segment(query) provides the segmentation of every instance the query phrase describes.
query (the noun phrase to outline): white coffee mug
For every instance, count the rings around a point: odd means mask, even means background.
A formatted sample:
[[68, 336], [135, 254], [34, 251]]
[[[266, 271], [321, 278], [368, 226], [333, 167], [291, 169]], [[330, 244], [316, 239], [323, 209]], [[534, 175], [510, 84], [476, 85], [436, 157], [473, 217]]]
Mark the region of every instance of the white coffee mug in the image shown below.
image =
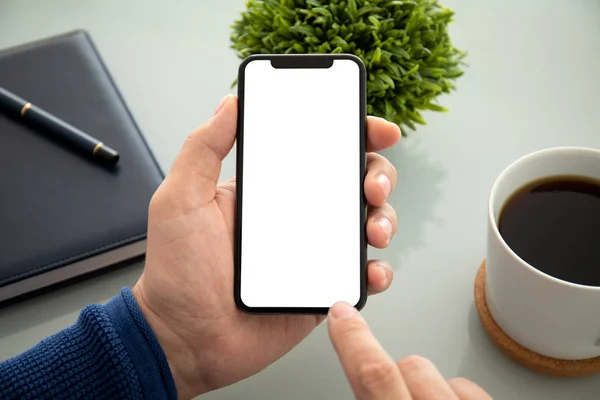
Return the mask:
[[[561, 147], [539, 151], [523, 157], [513, 163], [502, 172], [493, 186], [488, 206], [488, 238], [486, 264], [486, 299], [490, 313], [496, 322], [508, 336], [527, 349], [544, 356], [566, 360], [581, 360], [600, 356], [600, 288], [572, 283], [555, 278], [532, 267], [511, 250], [501, 236], [498, 227], [498, 221], [503, 205], [514, 193], [525, 185], [540, 178], [562, 175], [576, 175], [600, 179], [600, 151], [586, 148]], [[600, 245], [600, 231], [596, 242]], [[600, 268], [599, 264], [589, 268]]]

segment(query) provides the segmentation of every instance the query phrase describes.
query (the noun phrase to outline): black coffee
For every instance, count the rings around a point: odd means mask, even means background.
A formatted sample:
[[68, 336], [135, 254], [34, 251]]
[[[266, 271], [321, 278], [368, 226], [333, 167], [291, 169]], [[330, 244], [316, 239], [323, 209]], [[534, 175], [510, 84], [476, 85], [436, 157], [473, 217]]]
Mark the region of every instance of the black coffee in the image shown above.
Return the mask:
[[502, 209], [499, 220], [499, 230], [506, 243], [518, 256], [537, 269], [557, 278], [574, 283], [591, 286], [600, 286], [600, 181], [574, 176], [561, 176], [536, 181], [526, 185], [510, 197]]

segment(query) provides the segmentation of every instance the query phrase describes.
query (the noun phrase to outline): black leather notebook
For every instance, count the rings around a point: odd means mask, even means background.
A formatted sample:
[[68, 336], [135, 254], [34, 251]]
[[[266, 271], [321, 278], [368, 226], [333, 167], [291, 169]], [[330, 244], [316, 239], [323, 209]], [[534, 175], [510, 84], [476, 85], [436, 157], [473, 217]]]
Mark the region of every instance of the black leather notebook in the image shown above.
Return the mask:
[[149, 202], [164, 176], [88, 34], [84, 31], [77, 31], [0, 51], [0, 86], [36, 105], [103, 142], [120, 153], [120, 160], [115, 169], [108, 168], [53, 140], [48, 136], [0, 113], [0, 301], [66, 280], [144, 254]]

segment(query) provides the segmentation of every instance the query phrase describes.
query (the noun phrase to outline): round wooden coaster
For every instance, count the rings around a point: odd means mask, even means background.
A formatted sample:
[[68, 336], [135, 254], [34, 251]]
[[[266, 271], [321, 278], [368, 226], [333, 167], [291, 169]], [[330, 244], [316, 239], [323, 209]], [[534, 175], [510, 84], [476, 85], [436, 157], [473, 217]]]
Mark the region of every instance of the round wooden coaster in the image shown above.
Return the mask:
[[485, 296], [486, 262], [484, 260], [479, 269], [475, 281], [474, 293], [476, 306], [483, 327], [488, 336], [491, 340], [504, 354], [517, 363], [536, 372], [549, 375], [563, 377], [582, 377], [594, 375], [600, 373], [600, 357], [582, 360], [563, 360], [546, 357], [533, 352], [520, 345], [510, 338], [497, 324], [490, 313], [487, 304]]

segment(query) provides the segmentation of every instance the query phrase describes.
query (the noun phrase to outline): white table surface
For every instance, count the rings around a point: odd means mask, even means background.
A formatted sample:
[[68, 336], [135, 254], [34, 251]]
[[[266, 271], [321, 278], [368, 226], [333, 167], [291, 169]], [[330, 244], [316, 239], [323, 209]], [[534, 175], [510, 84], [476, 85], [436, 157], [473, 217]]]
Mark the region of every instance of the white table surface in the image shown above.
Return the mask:
[[[508, 163], [529, 152], [552, 145], [600, 146], [600, 6], [596, 0], [448, 0], [445, 4], [457, 11], [451, 32], [454, 44], [468, 51], [469, 69], [458, 82], [458, 90], [441, 102], [451, 109], [447, 114], [425, 113], [428, 125], [403, 140], [401, 144], [386, 153], [399, 170], [399, 186], [391, 201], [399, 213], [399, 231], [388, 250], [371, 252], [371, 257], [386, 257], [395, 269], [395, 280], [389, 292], [370, 299], [363, 313], [377, 336], [395, 359], [415, 353], [431, 358], [446, 377], [462, 376], [478, 382], [497, 399], [597, 399], [600, 395], [600, 377], [581, 379], [557, 379], [535, 374], [510, 362], [494, 348], [481, 329], [471, 295], [475, 273], [485, 253], [486, 203], [493, 180]], [[79, 28], [88, 29], [164, 169], [168, 169], [189, 131], [209, 117], [223, 95], [228, 94], [239, 64], [229, 46], [229, 26], [243, 7], [243, 0], [150, 1], [88, 0], [0, 0], [0, 48]], [[201, 397], [208, 399], [349, 399], [352, 395], [322, 325], [297, 348], [268, 369], [245, 381]], [[144, 266], [136, 264], [0, 309], [0, 360], [16, 354], [73, 322], [84, 304], [108, 301], [122, 286], [133, 284]], [[234, 158], [226, 159], [222, 178], [234, 174]]]

